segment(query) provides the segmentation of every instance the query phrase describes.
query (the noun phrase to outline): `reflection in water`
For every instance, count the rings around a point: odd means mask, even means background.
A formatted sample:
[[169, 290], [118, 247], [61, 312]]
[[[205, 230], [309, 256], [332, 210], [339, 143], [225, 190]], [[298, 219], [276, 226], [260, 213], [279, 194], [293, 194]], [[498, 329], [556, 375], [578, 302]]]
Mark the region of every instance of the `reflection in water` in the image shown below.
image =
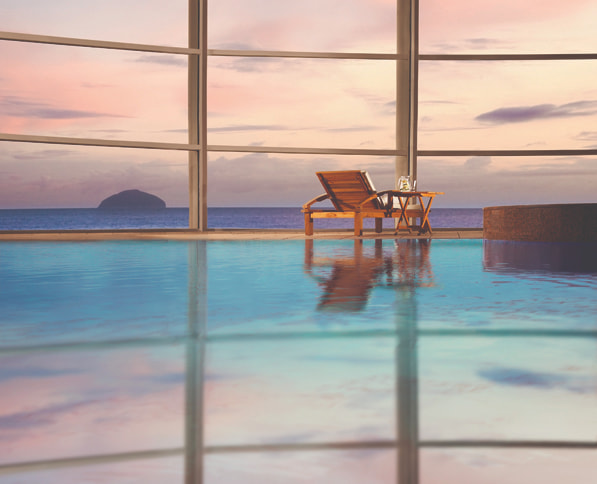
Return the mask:
[[[67, 277], [76, 278], [67, 294], [54, 293], [55, 301], [77, 301], [82, 286], [89, 285], [89, 305], [98, 297], [110, 312], [88, 315], [76, 342], [76, 332], [59, 344], [46, 325], [26, 326], [16, 307], [0, 324], [14, 337], [0, 344], [0, 484], [107, 482], [254, 484], [302, 483], [409, 484], [516, 482], [558, 484], [567, 477], [576, 484], [593, 483], [595, 473], [597, 380], [594, 282], [579, 288], [565, 286], [566, 295], [574, 294], [576, 310], [594, 323], [583, 327], [571, 326], [565, 306], [549, 304], [553, 325], [567, 326], [565, 337], [544, 328], [543, 313], [534, 312], [540, 331], [525, 320], [525, 312], [563, 293], [550, 279], [517, 277], [547, 266], [528, 266], [536, 252], [486, 242], [484, 272], [478, 259], [468, 267], [465, 259], [453, 260], [463, 248], [457, 241], [385, 240], [344, 243], [308, 240], [300, 243], [255, 243], [244, 259], [230, 261], [235, 250], [250, 250], [235, 243], [225, 247], [226, 266], [214, 256], [224, 246], [205, 242], [141, 244], [132, 252], [140, 257], [140, 246], [147, 254], [134, 268], [130, 246], [84, 244], [71, 272], [46, 270], [43, 278], [15, 262], [26, 257], [31, 266], [33, 245], [0, 260], [0, 280], [26, 310], [26, 319], [51, 321], [56, 328], [68, 313], [68, 304], [44, 304], [37, 315], [35, 306], [24, 304], [38, 288], [47, 292]], [[165, 333], [145, 316], [146, 338], [128, 330], [113, 306], [118, 294], [141, 283], [144, 297], [127, 300], [126, 317], [173, 294], [184, 303], [185, 324]], [[456, 307], [482, 313], [488, 324], [462, 332], [457, 313], [445, 311], [457, 296], [468, 297]], [[281, 303], [266, 292], [273, 279], [303, 292]], [[504, 332], [494, 327], [508, 315], [501, 304], [517, 299], [520, 318]], [[225, 318], [207, 306], [219, 297], [230, 307]], [[239, 325], [220, 332], [218, 323], [233, 314]], [[255, 288], [235, 283], [241, 274], [251, 274]], [[549, 266], [575, 275], [561, 260]], [[332, 328], [317, 323], [323, 319], [346, 323]], [[282, 279], [270, 269], [285, 263]], [[148, 266], [169, 254], [161, 269]], [[439, 327], [436, 313], [452, 320]], [[262, 270], [264, 253], [270, 257], [268, 270]], [[51, 256], [62, 247], [43, 248]], [[255, 300], [254, 312], [247, 311], [250, 298]], [[462, 276], [449, 278], [455, 266]], [[528, 289], [529, 298], [520, 296], [521, 288]], [[107, 260], [118, 261], [106, 272]], [[53, 338], [44, 343], [43, 331]], [[424, 315], [435, 318], [430, 326]]]
[[[353, 254], [331, 255], [320, 257], [314, 256], [314, 241], [308, 238], [305, 242], [305, 272], [316, 278], [321, 288], [317, 310], [324, 311], [352, 312], [365, 310], [372, 287], [386, 287], [396, 291], [394, 318], [396, 340], [395, 367], [396, 448], [397, 454], [396, 482], [400, 484], [414, 484], [419, 482], [418, 392], [417, 316], [416, 289], [420, 287], [432, 287], [434, 278], [430, 258], [431, 239], [395, 240], [391, 250], [384, 252], [382, 239], [375, 239], [373, 254], [365, 253], [363, 240], [355, 240]], [[326, 272], [316, 275], [315, 269], [327, 268]]]
[[521, 273], [529, 271], [537, 272], [586, 274], [597, 273], [597, 243], [561, 243], [527, 242], [485, 240], [483, 244], [484, 254], [484, 267], [488, 270], [507, 272], [508, 271], [517, 271]]
[[[332, 257], [314, 257], [313, 239], [305, 240], [305, 271], [316, 279], [321, 287], [322, 293], [317, 306], [317, 310], [342, 311], [360, 311], [365, 309], [369, 296], [370, 291], [376, 282], [384, 267], [384, 262], [381, 250], [381, 240], [376, 241], [374, 257], [370, 257], [363, 254], [362, 240], [355, 240], [354, 256]], [[313, 269], [321, 269], [325, 269], [323, 274], [319, 274]]]
[[355, 240], [353, 254], [330, 255], [315, 257], [314, 252], [314, 241], [308, 238], [305, 242], [305, 272], [317, 280], [322, 292], [317, 306], [317, 310], [330, 311], [360, 311], [365, 310], [371, 289], [377, 286], [385, 286], [403, 289], [421, 287], [431, 287], [433, 283], [433, 273], [429, 259], [431, 239], [398, 240], [394, 241], [394, 250], [384, 252], [381, 238], [375, 240], [373, 254], [366, 252], [363, 246], [363, 240]]

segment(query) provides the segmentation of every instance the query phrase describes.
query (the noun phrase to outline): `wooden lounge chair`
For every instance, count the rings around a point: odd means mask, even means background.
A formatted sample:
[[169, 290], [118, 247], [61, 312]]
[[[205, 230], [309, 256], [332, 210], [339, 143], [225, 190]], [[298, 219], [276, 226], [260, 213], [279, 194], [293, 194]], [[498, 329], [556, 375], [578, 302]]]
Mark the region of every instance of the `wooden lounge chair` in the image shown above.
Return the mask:
[[[356, 237], [362, 235], [363, 225], [363, 218], [375, 218], [375, 232], [379, 234], [382, 230], [382, 222], [385, 217], [399, 218], [398, 226], [405, 216], [411, 217], [423, 217], [423, 210], [407, 210], [404, 214], [400, 206], [395, 206], [393, 194], [397, 191], [391, 190], [377, 192], [367, 172], [363, 170], [348, 170], [344, 171], [329, 171], [316, 173], [326, 192], [303, 205], [303, 209], [306, 235], [313, 235], [313, 218], [354, 218], [354, 233]], [[327, 199], [333, 204], [334, 209], [313, 209], [312, 205]]]

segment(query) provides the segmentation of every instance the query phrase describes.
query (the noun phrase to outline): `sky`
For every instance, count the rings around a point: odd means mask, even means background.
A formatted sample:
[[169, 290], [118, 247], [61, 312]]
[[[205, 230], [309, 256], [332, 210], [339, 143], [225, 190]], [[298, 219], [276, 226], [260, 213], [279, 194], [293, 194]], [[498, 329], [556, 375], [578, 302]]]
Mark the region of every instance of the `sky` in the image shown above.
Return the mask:
[[[0, 40], [0, 63], [11, 68], [0, 71], [0, 129], [2, 133], [185, 143], [187, 139], [187, 64], [185, 56], [41, 45]], [[391, 61], [210, 57], [208, 68], [208, 144], [295, 147], [391, 149], [395, 146], [395, 67]], [[464, 62], [420, 61], [418, 150], [529, 149], [580, 149], [597, 147], [597, 61]], [[0, 146], [0, 208], [96, 207], [105, 197], [133, 187], [159, 196], [171, 207], [188, 206], [187, 156], [184, 152], [3, 142]], [[395, 52], [396, 9], [394, 0], [221, 0], [209, 2], [208, 48], [387, 53]], [[597, 53], [597, 3], [593, 0], [482, 0], [420, 0], [420, 54], [551, 53]], [[418, 161], [418, 187], [446, 193], [434, 201], [435, 207], [475, 207], [530, 203], [594, 202], [597, 183], [596, 156], [470, 157], [421, 156]], [[54, 0], [0, 0], [0, 30], [183, 47], [187, 44], [187, 0]], [[379, 190], [394, 187], [394, 159], [381, 156], [292, 155], [210, 152], [208, 164], [208, 202], [210, 206], [299, 206], [322, 192], [315, 171], [338, 169], [367, 169]]]

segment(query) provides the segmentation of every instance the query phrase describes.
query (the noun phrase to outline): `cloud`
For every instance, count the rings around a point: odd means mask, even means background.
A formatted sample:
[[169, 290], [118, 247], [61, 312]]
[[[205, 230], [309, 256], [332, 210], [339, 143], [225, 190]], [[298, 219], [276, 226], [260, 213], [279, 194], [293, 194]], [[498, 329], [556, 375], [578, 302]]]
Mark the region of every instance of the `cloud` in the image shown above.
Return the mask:
[[491, 157], [487, 156], [477, 156], [468, 159], [464, 165], [466, 169], [478, 170], [483, 169], [487, 167], [491, 164]]
[[136, 58], [131, 62], [158, 64], [163, 65], [174, 66], [187, 67], [187, 62], [186, 58], [182, 56], [168, 55], [144, 55]]
[[271, 444], [290, 444], [303, 443], [315, 440], [318, 435], [314, 432], [304, 432], [300, 433], [275, 436], [269, 440]]
[[396, 113], [396, 101], [395, 100], [387, 102], [383, 105], [382, 114], [391, 115], [395, 115]]
[[394, 166], [391, 157], [368, 157], [325, 155], [282, 155], [262, 153], [252, 153], [234, 157], [226, 154], [210, 159], [208, 166], [208, 202], [210, 206], [218, 207], [237, 206], [264, 206], [295, 207], [300, 206], [311, 198], [320, 195], [323, 191], [315, 173], [320, 170], [351, 169], [366, 169], [380, 189], [394, 187]]
[[0, 381], [5, 381], [25, 378], [30, 379], [47, 378], [51, 378], [59, 376], [70, 375], [78, 373], [80, 372], [74, 369], [56, 370], [39, 367], [21, 367], [17, 368], [8, 368], [0, 369]]
[[445, 104], [449, 105], [453, 105], [462, 104], [457, 102], [444, 100], [429, 100], [427, 101], [423, 100], [418, 102], [421, 105], [429, 104], [428, 105], [436, 104], [441, 105]]
[[465, 43], [472, 47], [479, 49], [484, 49], [497, 46], [495, 45], [500, 45], [504, 42], [494, 39], [488, 38], [473, 38], [469, 39], [465, 39]]
[[0, 109], [4, 116], [8, 116], [26, 118], [49, 119], [57, 119], [61, 120], [68, 119], [94, 118], [107, 117], [127, 117], [122, 115], [102, 112], [71, 109], [57, 108], [45, 103], [40, 103], [27, 101], [15, 96], [6, 96], [0, 102]]
[[285, 126], [277, 125], [237, 125], [233, 126], [218, 127], [208, 128], [208, 132], [229, 132], [252, 131], [283, 131], [291, 129]]
[[227, 69], [242, 73], [254, 72], [261, 74], [265, 72], [273, 72], [280, 71], [285, 68], [290, 68], [291, 64], [287, 59], [260, 57], [249, 57], [245, 58], [235, 58], [226, 62], [221, 61], [218, 65], [219, 68]]
[[[578, 157], [548, 157], [544, 158], [530, 157], [492, 157], [490, 165], [481, 158], [473, 161], [466, 159], [437, 159], [426, 157], [419, 158], [418, 165], [419, 186], [424, 189], [446, 192], [434, 200], [434, 207], [479, 207], [499, 205], [554, 203], [553, 186], [558, 185], [558, 203], [588, 203], [594, 200], [594, 188], [597, 181], [597, 165], [595, 157], [580, 156]], [[482, 169], [470, 169], [471, 165]]]
[[593, 149], [597, 148], [597, 131], [583, 131], [578, 134], [578, 135], [573, 138], [580, 141], [584, 141], [592, 143], [594, 143], [584, 147], [588, 149]]
[[481, 370], [477, 373], [481, 377], [501, 385], [531, 387], [547, 390], [554, 389], [564, 389], [576, 393], [593, 393], [597, 388], [595, 382], [588, 378], [553, 373], [539, 372], [516, 368], [497, 367], [492, 369]]
[[239, 50], [244, 51], [259, 50], [258, 46], [249, 43], [237, 42], [223, 42], [219, 44], [218, 43], [217, 48], [223, 50]]
[[0, 169], [4, 172], [0, 180], [0, 208], [69, 207], [96, 207], [102, 199], [117, 192], [135, 187], [161, 197], [169, 207], [188, 206], [187, 154], [183, 152], [165, 152], [150, 150], [136, 150], [80, 147], [69, 150], [35, 150], [36, 146], [8, 145], [5, 150], [0, 149]]
[[49, 158], [59, 158], [68, 156], [72, 154], [76, 153], [75, 150], [61, 149], [49, 149], [47, 150], [43, 150], [31, 152], [17, 152], [12, 155], [12, 158], [19, 160], [45, 160]]
[[312, 355], [307, 355], [302, 358], [309, 361], [322, 362], [339, 362], [344, 364], [371, 365], [369, 364], [377, 365], [381, 364], [384, 365], [388, 363], [388, 359], [381, 357], [362, 357], [339, 355], [332, 355], [310, 354]]
[[146, 378], [147, 381], [153, 383], [158, 383], [164, 385], [177, 385], [185, 383], [185, 374], [182, 372], [171, 372], [155, 375], [151, 375]]
[[89, 400], [77, 402], [59, 404], [32, 411], [26, 411], [0, 416], [0, 429], [17, 429], [21, 430], [26, 429], [37, 428], [43, 425], [49, 425], [57, 421], [62, 415], [71, 414], [76, 410], [97, 403], [95, 400]]
[[597, 141], [597, 131], [582, 131], [574, 138], [576, 139], [586, 141]]
[[498, 39], [486, 38], [467, 38], [469, 39], [464, 39], [454, 42], [444, 42], [433, 44], [431, 47], [434, 52], [443, 52], [448, 54], [461, 53], [469, 51], [480, 51], [504, 49], [511, 49], [516, 46]]
[[348, 133], [353, 132], [363, 132], [370, 131], [375, 132], [380, 129], [376, 126], [366, 126], [356, 126], [340, 128], [322, 128], [322, 131], [342, 133], [344, 132]]
[[558, 106], [553, 104], [545, 104], [530, 106], [522, 106], [501, 108], [478, 115], [475, 119], [483, 123], [490, 124], [502, 124], [526, 122], [544, 119], [563, 118], [593, 115], [597, 113], [597, 101], [589, 100], [587, 101], [579, 101]]

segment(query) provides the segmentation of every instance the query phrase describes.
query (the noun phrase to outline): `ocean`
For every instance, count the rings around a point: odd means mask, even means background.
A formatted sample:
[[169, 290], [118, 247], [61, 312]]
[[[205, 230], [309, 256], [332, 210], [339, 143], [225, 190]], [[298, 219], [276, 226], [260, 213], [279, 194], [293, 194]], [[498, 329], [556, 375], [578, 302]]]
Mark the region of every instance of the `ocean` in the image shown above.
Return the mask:
[[[79, 230], [188, 228], [188, 208], [168, 208], [160, 210], [118, 210], [110, 211], [88, 208], [84, 209], [0, 209], [0, 231], [21, 230]], [[304, 219], [300, 208], [288, 207], [252, 208], [248, 207], [236, 208], [223, 208], [213, 207], [208, 209], [208, 228], [261, 229], [304, 229]], [[460, 208], [456, 209], [438, 208], [431, 211], [430, 220], [432, 228], [481, 228], [483, 224], [483, 212], [481, 208]], [[354, 223], [352, 219], [317, 219], [314, 228], [352, 228]], [[373, 219], [366, 219], [364, 227], [373, 228]], [[384, 227], [392, 227], [393, 221], [387, 218], [384, 222]]]

